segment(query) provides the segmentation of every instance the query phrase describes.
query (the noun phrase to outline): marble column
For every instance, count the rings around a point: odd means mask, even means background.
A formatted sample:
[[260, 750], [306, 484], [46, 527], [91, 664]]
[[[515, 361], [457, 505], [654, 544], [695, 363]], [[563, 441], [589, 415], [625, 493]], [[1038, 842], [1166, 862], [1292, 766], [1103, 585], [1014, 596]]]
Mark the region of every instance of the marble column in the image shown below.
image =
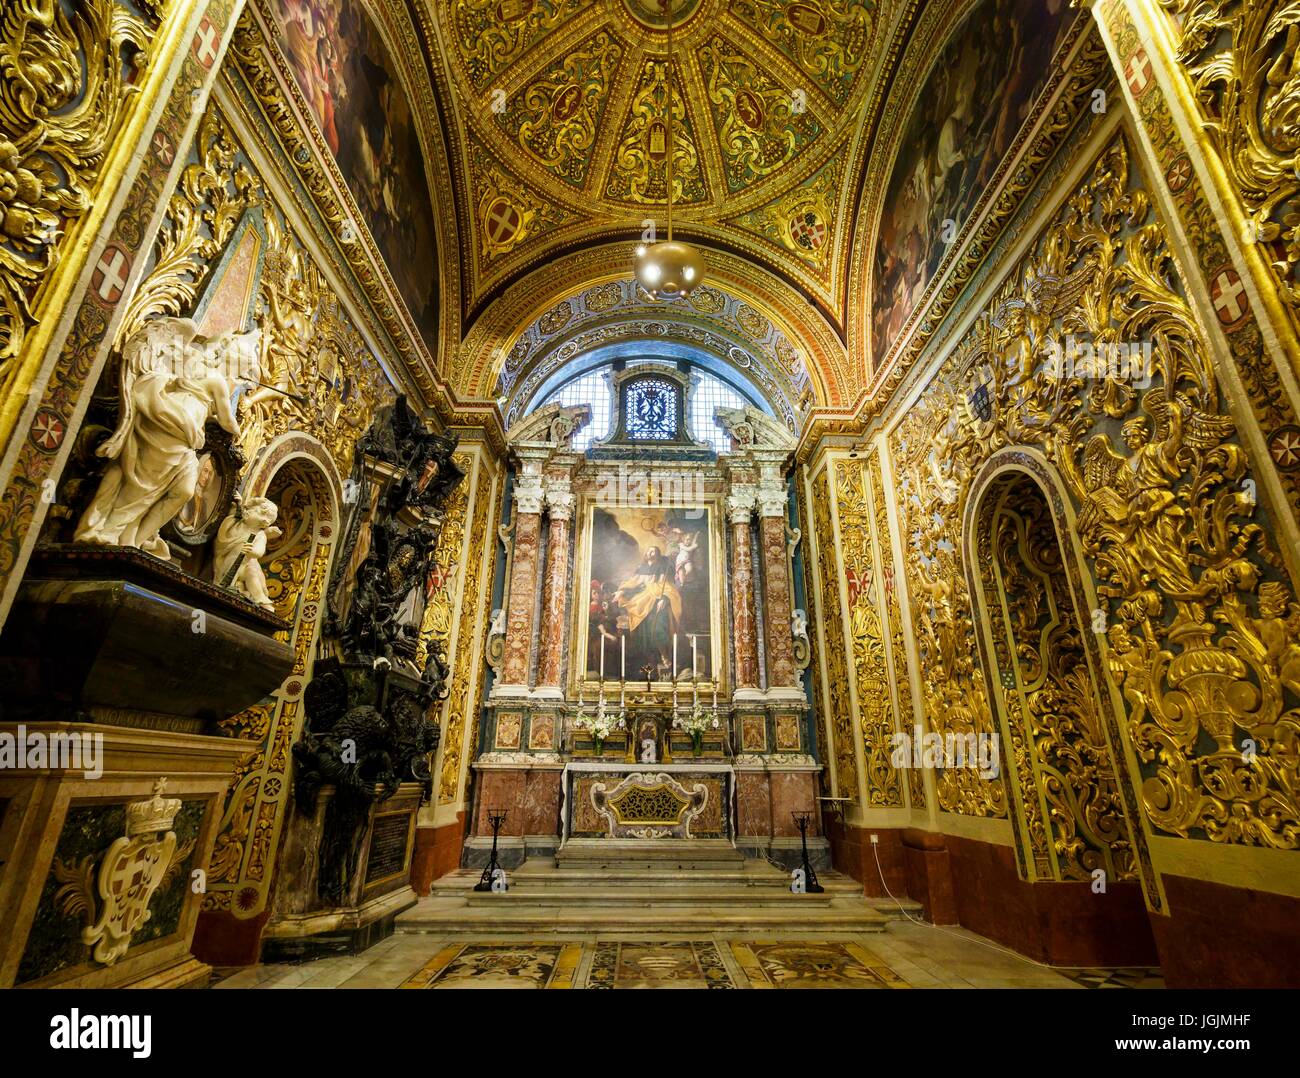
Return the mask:
[[546, 488], [546, 507], [550, 528], [547, 548], [542, 617], [542, 647], [539, 663], [538, 688], [561, 688], [566, 609], [569, 587], [570, 528], [574, 510], [574, 498], [568, 477], [547, 479]]
[[512, 564], [500, 687], [527, 688], [531, 642], [534, 635], [533, 616], [539, 566], [539, 547], [544, 489], [540, 475], [524, 475], [516, 480], [514, 492], [515, 518], [513, 537]]
[[792, 628], [792, 602], [786, 530], [787, 498], [785, 486], [765, 483], [759, 488], [760, 536], [764, 581], [765, 638], [769, 689], [798, 688], [798, 669], [794, 658]]
[[735, 653], [735, 689], [756, 689], [758, 685], [758, 669], [754, 595], [753, 556], [750, 525], [754, 501], [754, 491], [741, 488], [732, 488], [736, 490], [728, 499], [728, 511], [732, 532], [733, 571], [732, 577], [733, 621], [732, 625]]

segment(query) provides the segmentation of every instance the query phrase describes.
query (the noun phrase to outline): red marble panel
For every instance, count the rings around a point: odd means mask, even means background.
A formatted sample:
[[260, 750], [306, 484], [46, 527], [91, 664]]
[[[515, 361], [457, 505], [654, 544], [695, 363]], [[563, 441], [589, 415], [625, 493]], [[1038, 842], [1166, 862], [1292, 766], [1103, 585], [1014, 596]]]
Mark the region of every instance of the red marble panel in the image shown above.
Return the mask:
[[540, 514], [516, 512], [516, 521], [502, 673], [501, 684], [522, 685], [527, 684], [530, 649], [534, 634], [533, 620], [538, 568]]
[[566, 518], [552, 516], [550, 520], [545, 586], [543, 601], [543, 639], [538, 678], [538, 685], [559, 687], [562, 675], [565, 616], [568, 590], [569, 544], [570, 523]]
[[775, 772], [770, 773], [772, 826], [774, 836], [797, 836], [799, 832], [792, 815], [796, 811], [810, 812], [814, 816], [808, 831], [810, 837], [818, 832], [818, 819], [816, 795], [816, 775], [811, 772]]
[[770, 836], [772, 832], [771, 825], [770, 787], [767, 773], [746, 771], [736, 773], [737, 791], [737, 833], [742, 836]]
[[732, 580], [734, 657], [736, 687], [754, 688], [758, 686], [757, 646], [754, 601], [753, 557], [750, 529], [747, 523], [732, 523], [734, 565]]
[[788, 554], [785, 517], [764, 516], [761, 521], [761, 537], [764, 563], [766, 651], [768, 663], [768, 684], [772, 687], [791, 687], [797, 685], [791, 628], [792, 607], [789, 581]]

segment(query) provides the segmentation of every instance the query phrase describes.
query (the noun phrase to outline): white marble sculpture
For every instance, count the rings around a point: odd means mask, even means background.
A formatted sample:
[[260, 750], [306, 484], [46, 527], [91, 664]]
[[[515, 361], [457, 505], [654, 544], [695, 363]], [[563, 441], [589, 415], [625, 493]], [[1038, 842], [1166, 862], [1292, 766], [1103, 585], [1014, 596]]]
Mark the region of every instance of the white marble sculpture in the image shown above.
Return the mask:
[[639, 762], [644, 763], [657, 763], [657, 747], [656, 740], [652, 738], [646, 738], [641, 741], [641, 749]]
[[215, 542], [214, 579], [217, 584], [234, 590], [262, 608], [273, 611], [274, 605], [268, 594], [265, 574], [258, 560], [266, 555], [268, 540], [281, 536], [281, 529], [273, 526], [278, 514], [277, 506], [267, 497], [254, 497], [242, 502], [237, 500], [218, 530]]
[[198, 336], [193, 320], [165, 317], [149, 321], [129, 339], [122, 353], [120, 379], [120, 415], [118, 427], [96, 453], [110, 461], [98, 488], [75, 533], [75, 540], [113, 546], [135, 547], [166, 561], [171, 553], [158, 531], [176, 516], [194, 494], [200, 470], [199, 451], [204, 447], [204, 425], [212, 417], [231, 435], [239, 433], [231, 399], [237, 384], [257, 381], [259, 331], [226, 334], [210, 340]]

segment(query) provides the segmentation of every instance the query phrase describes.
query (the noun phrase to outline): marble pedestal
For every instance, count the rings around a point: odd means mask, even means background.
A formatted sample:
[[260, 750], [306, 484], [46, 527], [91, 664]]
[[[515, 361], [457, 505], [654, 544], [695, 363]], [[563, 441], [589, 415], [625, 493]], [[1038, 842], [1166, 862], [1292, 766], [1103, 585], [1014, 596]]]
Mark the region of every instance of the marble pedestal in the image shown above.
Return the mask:
[[[209, 967], [190, 956], [190, 946], [202, 898], [203, 871], [209, 864], [233, 768], [257, 745], [233, 739], [87, 723], [0, 723], [0, 739], [23, 737], [30, 748], [40, 736], [47, 744], [81, 742], [83, 766], [93, 751], [94, 767], [47, 766], [0, 770], [0, 925], [0, 987], [176, 987], [206, 983]], [[129, 822], [146, 818], [158, 778], [167, 779], [162, 798], [180, 803], [165, 830], [140, 836], [136, 844], [114, 847], [118, 840], [128, 840]], [[96, 957], [95, 945], [107, 937], [94, 928], [107, 914], [120, 914], [136, 926], [121, 954]], [[145, 842], [165, 841], [167, 833], [174, 834], [154, 887], [142, 893], [122, 885], [149, 864]], [[101, 888], [115, 895], [110, 906]]]
[[331, 786], [320, 789], [313, 812], [294, 812], [287, 827], [278, 868], [282, 880], [274, 901], [274, 913], [263, 934], [262, 960], [279, 961], [321, 957], [329, 954], [358, 953], [393, 933], [394, 917], [417, 901], [410, 879], [417, 816], [422, 796], [421, 783], [406, 782], [389, 799], [371, 804], [356, 866], [343, 904], [328, 903], [318, 894], [318, 876], [327, 815], [336, 790]]

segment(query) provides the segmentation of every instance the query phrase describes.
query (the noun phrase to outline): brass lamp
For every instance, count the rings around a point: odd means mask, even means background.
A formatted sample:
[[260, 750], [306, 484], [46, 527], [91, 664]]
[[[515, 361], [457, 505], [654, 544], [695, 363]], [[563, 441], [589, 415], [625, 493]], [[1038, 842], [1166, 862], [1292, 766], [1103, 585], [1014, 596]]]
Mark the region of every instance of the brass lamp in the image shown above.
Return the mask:
[[667, 160], [666, 170], [667, 188], [667, 240], [637, 247], [635, 274], [642, 288], [654, 299], [685, 296], [703, 280], [706, 266], [700, 252], [690, 245], [673, 239], [674, 154], [673, 63], [671, 0], [660, 0], [667, 25], [667, 92], [666, 96]]

